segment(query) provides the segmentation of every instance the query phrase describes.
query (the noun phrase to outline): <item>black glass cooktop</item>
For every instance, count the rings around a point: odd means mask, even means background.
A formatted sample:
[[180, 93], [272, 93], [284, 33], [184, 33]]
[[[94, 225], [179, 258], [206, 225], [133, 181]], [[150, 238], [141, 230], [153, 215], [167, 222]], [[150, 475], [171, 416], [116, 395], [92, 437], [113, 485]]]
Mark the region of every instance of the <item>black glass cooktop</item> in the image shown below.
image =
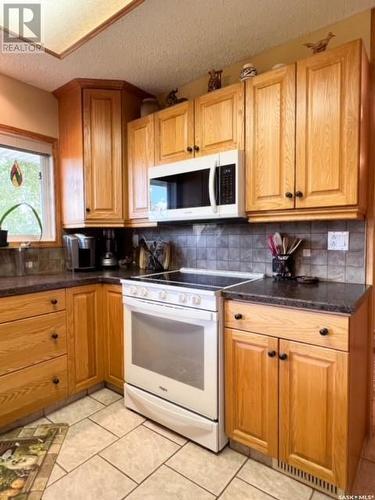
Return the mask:
[[208, 274], [201, 274], [188, 272], [174, 271], [173, 272], [169, 272], [139, 277], [132, 277], [131, 279], [142, 282], [155, 283], [177, 286], [191, 286], [199, 288], [212, 289], [221, 289], [248, 281], [250, 278], [243, 277], [227, 276]]

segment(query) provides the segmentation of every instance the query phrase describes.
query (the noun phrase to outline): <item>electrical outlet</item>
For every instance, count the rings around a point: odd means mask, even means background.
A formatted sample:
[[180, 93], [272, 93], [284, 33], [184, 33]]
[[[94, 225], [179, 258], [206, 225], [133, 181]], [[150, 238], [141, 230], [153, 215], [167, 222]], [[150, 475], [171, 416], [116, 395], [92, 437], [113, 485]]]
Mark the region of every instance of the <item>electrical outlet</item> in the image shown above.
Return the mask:
[[349, 247], [349, 232], [347, 231], [337, 232], [333, 232], [329, 231], [328, 234], [328, 250], [348, 251]]
[[33, 267], [33, 261], [26, 261], [25, 264], [25, 268], [28, 269], [32, 269]]
[[137, 248], [139, 245], [139, 235], [137, 234], [133, 234], [132, 239], [132, 243], [134, 248]]
[[303, 257], [311, 257], [311, 249], [309, 248], [304, 248], [303, 251]]

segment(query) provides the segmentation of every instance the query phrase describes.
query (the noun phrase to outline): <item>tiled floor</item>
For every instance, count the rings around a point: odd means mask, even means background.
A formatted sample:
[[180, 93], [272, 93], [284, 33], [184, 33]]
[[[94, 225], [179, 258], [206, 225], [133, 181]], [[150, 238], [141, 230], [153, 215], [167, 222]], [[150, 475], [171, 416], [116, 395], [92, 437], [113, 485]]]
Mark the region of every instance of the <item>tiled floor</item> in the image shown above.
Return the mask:
[[[217, 455], [161, 427], [124, 407], [121, 396], [105, 388], [48, 415], [49, 421], [70, 423], [70, 427], [43, 497], [44, 500], [118, 500], [126, 498], [132, 500], [208, 500], [218, 498], [225, 500], [323, 500], [327, 497], [284, 475], [246, 457], [227, 447]], [[366, 492], [374, 486], [374, 479], [375, 463], [364, 458], [361, 482], [356, 488], [366, 485]], [[47, 419], [43, 418], [40, 423], [46, 423]]]

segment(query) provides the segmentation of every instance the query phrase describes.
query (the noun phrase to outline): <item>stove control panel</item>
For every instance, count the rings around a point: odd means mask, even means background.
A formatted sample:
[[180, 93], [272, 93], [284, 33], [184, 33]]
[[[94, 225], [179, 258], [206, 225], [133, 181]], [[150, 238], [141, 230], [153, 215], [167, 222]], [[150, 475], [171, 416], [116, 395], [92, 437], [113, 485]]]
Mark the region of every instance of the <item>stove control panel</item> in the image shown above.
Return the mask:
[[172, 304], [180, 306], [211, 311], [217, 311], [218, 309], [217, 298], [214, 292], [210, 291], [184, 288], [178, 287], [150, 284], [138, 283], [135, 281], [123, 280], [123, 295], [126, 296], [168, 304]]

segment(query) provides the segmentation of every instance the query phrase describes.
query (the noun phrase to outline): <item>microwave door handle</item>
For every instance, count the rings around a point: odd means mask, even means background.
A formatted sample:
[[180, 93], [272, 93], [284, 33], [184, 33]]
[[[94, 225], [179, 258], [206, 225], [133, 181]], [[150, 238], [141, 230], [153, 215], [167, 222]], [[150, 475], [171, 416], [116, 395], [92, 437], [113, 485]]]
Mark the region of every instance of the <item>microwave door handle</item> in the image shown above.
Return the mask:
[[217, 212], [216, 196], [215, 189], [215, 174], [217, 165], [217, 161], [215, 161], [210, 168], [209, 177], [209, 197], [210, 203], [213, 213]]

